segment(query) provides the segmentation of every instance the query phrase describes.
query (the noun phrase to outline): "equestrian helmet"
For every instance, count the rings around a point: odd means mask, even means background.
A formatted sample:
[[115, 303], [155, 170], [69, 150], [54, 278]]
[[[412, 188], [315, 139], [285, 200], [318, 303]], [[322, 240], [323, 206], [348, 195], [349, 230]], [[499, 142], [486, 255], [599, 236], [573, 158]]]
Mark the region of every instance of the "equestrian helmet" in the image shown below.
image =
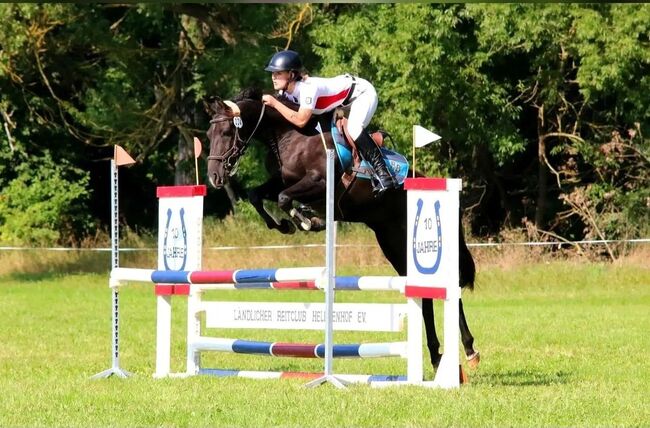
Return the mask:
[[284, 50], [277, 53], [273, 55], [264, 71], [274, 72], [279, 71], [293, 71], [291, 70], [300, 71], [302, 68], [302, 62], [297, 52], [290, 50]]

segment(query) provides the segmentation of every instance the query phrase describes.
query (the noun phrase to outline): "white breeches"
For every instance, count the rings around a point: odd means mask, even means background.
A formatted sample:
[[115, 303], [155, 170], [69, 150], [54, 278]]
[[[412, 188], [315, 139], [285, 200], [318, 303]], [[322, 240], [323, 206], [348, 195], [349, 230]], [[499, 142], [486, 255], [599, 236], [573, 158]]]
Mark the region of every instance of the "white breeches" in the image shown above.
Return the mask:
[[350, 112], [348, 118], [348, 130], [351, 137], [356, 140], [364, 129], [368, 126], [377, 108], [378, 100], [376, 91], [372, 85], [367, 80], [357, 77], [355, 89], [352, 95], [353, 100], [350, 105]]

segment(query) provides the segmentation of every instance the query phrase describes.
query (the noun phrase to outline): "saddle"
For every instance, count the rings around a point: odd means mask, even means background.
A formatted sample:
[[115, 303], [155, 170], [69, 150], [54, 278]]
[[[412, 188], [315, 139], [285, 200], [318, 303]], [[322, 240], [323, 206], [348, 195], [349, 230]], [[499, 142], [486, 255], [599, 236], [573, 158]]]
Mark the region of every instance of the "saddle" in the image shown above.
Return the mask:
[[[349, 134], [347, 127], [348, 120], [343, 109], [340, 108], [335, 110], [332, 120], [331, 132], [343, 172], [341, 180], [346, 189], [354, 182], [355, 178], [370, 179], [373, 175], [373, 169], [366, 161], [362, 159], [355, 143]], [[385, 132], [380, 130], [369, 134], [372, 139], [380, 149], [388, 167], [395, 177], [399, 184], [402, 184], [408, 172], [409, 164], [405, 157], [384, 147], [385, 138], [389, 135]]]

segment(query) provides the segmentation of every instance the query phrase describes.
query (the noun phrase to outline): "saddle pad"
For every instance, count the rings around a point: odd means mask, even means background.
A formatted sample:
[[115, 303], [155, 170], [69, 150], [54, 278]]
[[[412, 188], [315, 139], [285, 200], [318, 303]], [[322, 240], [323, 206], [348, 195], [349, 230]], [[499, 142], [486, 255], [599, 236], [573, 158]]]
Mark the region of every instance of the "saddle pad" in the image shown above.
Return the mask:
[[[400, 154], [382, 147], [380, 150], [387, 166], [399, 184], [402, 185], [408, 173], [409, 164], [406, 158]], [[338, 130], [334, 123], [331, 128], [331, 132], [339, 161], [343, 170], [346, 171], [353, 167], [352, 160], [352, 152], [343, 135]], [[368, 171], [372, 169], [371, 165], [366, 161], [363, 158], [359, 168], [363, 171]], [[356, 176], [363, 179], [370, 179], [371, 176], [360, 171]]]

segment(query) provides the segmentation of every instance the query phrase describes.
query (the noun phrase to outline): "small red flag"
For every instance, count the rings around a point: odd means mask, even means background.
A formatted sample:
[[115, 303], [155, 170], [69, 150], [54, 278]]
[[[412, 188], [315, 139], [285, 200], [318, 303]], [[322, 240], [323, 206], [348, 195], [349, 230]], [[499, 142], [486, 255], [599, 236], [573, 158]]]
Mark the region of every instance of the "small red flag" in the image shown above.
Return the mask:
[[136, 161], [121, 147], [115, 144], [114, 149], [114, 160], [117, 166], [128, 165], [134, 164]]
[[200, 140], [196, 137], [194, 137], [194, 146], [195, 158], [199, 158], [200, 155], [202, 150], [202, 145]]

